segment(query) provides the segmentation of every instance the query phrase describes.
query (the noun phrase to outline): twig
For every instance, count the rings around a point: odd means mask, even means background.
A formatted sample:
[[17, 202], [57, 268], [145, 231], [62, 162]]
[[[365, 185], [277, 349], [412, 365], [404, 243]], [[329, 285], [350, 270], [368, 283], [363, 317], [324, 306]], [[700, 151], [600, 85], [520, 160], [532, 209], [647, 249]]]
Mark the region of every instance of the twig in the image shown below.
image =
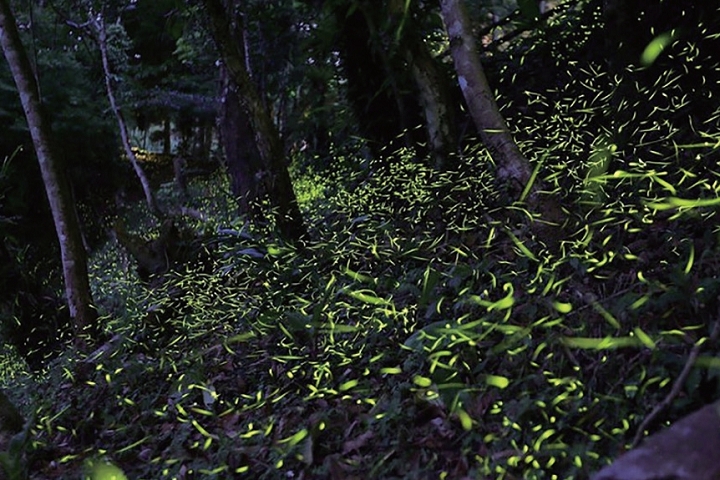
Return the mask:
[[[675, 381], [671, 390], [663, 400], [658, 404], [644, 420], [641, 424], [636, 433], [630, 448], [634, 448], [639, 444], [643, 437], [643, 433], [665, 409], [669, 407], [672, 402], [679, 394], [700, 352], [703, 342], [699, 341], [692, 348], [682, 371]], [[720, 334], [720, 311], [714, 323], [709, 339], [710, 342], [715, 342]]]
[[[507, 42], [527, 31], [533, 30], [545, 21], [552, 16], [559, 14], [562, 10], [566, 10], [578, 4], [578, 1], [568, 1], [549, 9], [538, 17], [530, 22], [506, 34], [499, 38], [495, 39], [489, 44], [482, 47], [482, 51], [487, 51], [497, 46]], [[482, 30], [475, 38], [480, 38], [491, 33], [494, 29], [523, 16], [519, 8], [509, 15]]]

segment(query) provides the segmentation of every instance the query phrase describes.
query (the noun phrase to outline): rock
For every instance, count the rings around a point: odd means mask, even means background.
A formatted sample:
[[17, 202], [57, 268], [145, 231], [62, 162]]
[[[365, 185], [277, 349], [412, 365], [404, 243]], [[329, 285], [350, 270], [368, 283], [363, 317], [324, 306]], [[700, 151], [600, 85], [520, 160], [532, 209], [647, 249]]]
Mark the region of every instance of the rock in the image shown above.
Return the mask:
[[611, 464], [594, 475], [590, 480], [720, 480], [720, 401], [701, 409], [676, 422], [666, 429], [649, 437], [638, 447], [624, 454]]

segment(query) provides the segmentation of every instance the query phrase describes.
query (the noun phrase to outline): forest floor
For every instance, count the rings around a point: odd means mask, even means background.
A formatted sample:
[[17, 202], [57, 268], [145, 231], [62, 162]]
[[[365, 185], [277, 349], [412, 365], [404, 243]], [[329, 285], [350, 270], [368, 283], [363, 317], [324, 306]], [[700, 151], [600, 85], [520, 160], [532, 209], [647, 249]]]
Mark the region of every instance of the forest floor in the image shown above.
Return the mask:
[[[194, 183], [193, 193], [212, 220], [192, 227], [201, 235], [188, 247], [198, 261], [176, 266], [159, 281], [140, 283], [128, 255], [112, 242], [92, 259], [93, 284], [111, 341], [89, 357], [69, 350], [40, 374], [16, 377], [9, 392], [31, 420], [23, 463], [32, 478], [109, 478], [121, 468], [127, 478], [305, 478], [309, 479], [412, 478], [585, 478], [625, 450], [642, 419], [667, 393], [693, 344], [706, 333], [716, 313], [718, 251], [713, 209], [677, 206], [655, 197], [655, 209], [633, 187], [626, 196], [605, 196], [579, 214], [576, 205], [557, 235], [539, 241], [522, 210], [494, 205], [499, 197], [489, 172], [475, 166], [481, 153], [466, 155], [464, 173], [438, 174], [407, 155], [381, 175], [372, 168], [297, 175], [296, 183], [312, 240], [297, 248], [244, 229], [244, 225], [219, 215], [229, 207], [215, 177]], [[679, 417], [716, 395], [716, 358], [705, 352], [663, 422]], [[635, 174], [611, 178], [650, 188], [654, 177]]]
[[[625, 450], [651, 409], [662, 402], [687, 361], [688, 353], [718, 317], [719, 265], [717, 210], [720, 187], [717, 182], [718, 138], [703, 138], [653, 116], [641, 117], [642, 141], [620, 145], [592, 133], [598, 76], [588, 71], [566, 89], [573, 102], [537, 101], [541, 105], [567, 105], [550, 116], [512, 117], [523, 150], [538, 164], [547, 191], [562, 207], [557, 225], [543, 225], [543, 214], [506, 201], [502, 186], [496, 185], [488, 153], [477, 149], [465, 150], [457, 171], [437, 173], [411, 151], [397, 152], [383, 165], [338, 153], [325, 168], [298, 168], [293, 178], [310, 236], [295, 247], [237, 218], [222, 175], [195, 181], [190, 188], [192, 207], [205, 213], [206, 221], [187, 220], [186, 259], [147, 284], [139, 280], [129, 255], [111, 241], [91, 261], [92, 285], [109, 342], [88, 356], [68, 349], [41, 372], [6, 374], [5, 389], [30, 421], [16, 449], [2, 457], [19, 478], [161, 478], [345, 479], [586, 478]], [[652, 431], [719, 396], [717, 346], [705, 344], [679, 395], [647, 431]], [[133, 232], [146, 235], [159, 229], [138, 207], [125, 213]], [[175, 198], [170, 185], [159, 191], [163, 202]]]

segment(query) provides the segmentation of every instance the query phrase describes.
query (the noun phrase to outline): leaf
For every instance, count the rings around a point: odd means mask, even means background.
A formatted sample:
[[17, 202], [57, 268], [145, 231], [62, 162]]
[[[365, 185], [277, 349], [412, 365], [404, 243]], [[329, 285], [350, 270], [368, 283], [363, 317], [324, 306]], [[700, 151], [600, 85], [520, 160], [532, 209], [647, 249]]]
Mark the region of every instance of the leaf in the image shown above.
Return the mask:
[[286, 311], [285, 321], [286, 319], [285, 325], [290, 332], [293, 333], [306, 332], [312, 330], [313, 326], [312, 317], [306, 315], [299, 311]]
[[289, 251], [289, 249], [276, 246], [277, 245], [269, 245], [267, 248], [267, 253], [272, 256], [276, 257], [281, 256], [288, 251]]
[[521, 240], [516, 237], [512, 232], [508, 231], [506, 232], [513, 242], [517, 247], [523, 254], [525, 256], [533, 261], [537, 261], [537, 257], [523, 244]]
[[688, 260], [684, 270], [685, 275], [689, 274], [692, 269], [693, 263], [694, 263], [695, 253], [694, 245], [691, 244], [690, 248], [690, 252]]
[[720, 370], [720, 358], [717, 357], [701, 356], [697, 358], [695, 363], [695, 367], [711, 369], [716, 370]]
[[593, 309], [597, 312], [612, 326], [618, 330], [621, 326], [618, 320], [609, 312], [597, 301], [593, 301], [592, 304]]
[[686, 199], [675, 197], [669, 197], [663, 202], [646, 202], [645, 204], [648, 208], [660, 211], [678, 208], [691, 208], [712, 207], [720, 205], [720, 198], [698, 199]]
[[197, 420], [193, 419], [192, 421], [191, 419], [191, 424], [205, 437], [209, 439], [213, 439], [217, 440], [218, 438], [217, 436], [212, 434], [205, 429]]
[[290, 446], [294, 446], [301, 442], [304, 438], [308, 436], [308, 430], [304, 428], [293, 435], [287, 438], [281, 440], [277, 443], [285, 443]]
[[523, 190], [519, 199], [520, 203], [524, 201], [532, 190], [532, 186], [533, 186], [535, 182], [540, 169], [549, 153], [545, 152], [534, 168], [528, 181]]
[[418, 301], [418, 307], [423, 308], [427, 306], [430, 300], [431, 296], [433, 290], [437, 284], [440, 278], [440, 273], [429, 266], [425, 270], [423, 277], [423, 281], [422, 292], [419, 300]]
[[371, 277], [352, 270], [346, 267], [344, 274], [356, 281], [372, 285], [376, 285], [377, 284], [376, 280]]
[[402, 369], [398, 367], [385, 367], [380, 370], [380, 374], [384, 374], [393, 375], [402, 373]]
[[248, 341], [256, 337], [255, 333], [251, 331], [243, 333], [227, 338], [225, 342], [227, 344], [236, 343], [240, 343]]
[[656, 345], [650, 336], [637, 326], [633, 331], [637, 337], [647, 348], [651, 349], [655, 349]]
[[558, 312], [562, 314], [566, 314], [572, 311], [572, 304], [570, 303], [565, 303], [557, 301], [555, 301], [554, 303], [553, 301], [553, 306]]
[[513, 294], [514, 294], [514, 289], [512, 283], [507, 283], [503, 285], [503, 290], [509, 293], [505, 297], [492, 304], [488, 308], [488, 312], [495, 309], [500, 310], [506, 310], [512, 307], [515, 302]]

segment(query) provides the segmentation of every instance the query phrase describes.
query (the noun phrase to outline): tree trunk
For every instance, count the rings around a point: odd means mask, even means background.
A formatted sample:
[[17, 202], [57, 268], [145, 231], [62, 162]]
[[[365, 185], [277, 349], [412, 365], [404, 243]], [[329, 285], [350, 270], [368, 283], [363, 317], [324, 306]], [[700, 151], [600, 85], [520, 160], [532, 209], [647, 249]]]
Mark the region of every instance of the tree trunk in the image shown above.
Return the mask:
[[[418, 90], [420, 103], [423, 109], [428, 140], [436, 166], [441, 171], [451, 166], [451, 155], [457, 151], [457, 136], [449, 85], [424, 41], [422, 37], [417, 34], [420, 30], [419, 25], [415, 25], [412, 12], [406, 11], [403, 3], [396, 3], [391, 5], [389, 12], [391, 16], [395, 17], [398, 31], [402, 32], [401, 43], [400, 47], [407, 62], [410, 66], [412, 75]], [[404, 24], [404, 28], [399, 27]]]
[[[415, 126], [410, 119], [405, 96], [401, 93], [401, 89], [398, 81], [397, 69], [393, 68], [391, 56], [380, 40], [382, 35], [378, 30], [373, 10], [377, 12], [376, 5], [364, 3], [360, 5], [357, 9], [362, 15], [369, 35], [369, 39], [362, 39], [371, 45], [375, 43], [374, 55], [379, 61], [385, 74], [381, 80], [383, 83], [387, 83], [396, 106], [399, 117], [399, 126], [401, 129], [401, 134], [397, 138], [402, 138], [405, 148], [412, 149], [415, 145], [410, 133], [411, 128]], [[383, 109], [388, 107], [384, 104]]]
[[69, 311], [76, 333], [76, 340], [82, 344], [87, 335], [94, 336], [97, 332], [97, 314], [92, 305], [92, 299], [88, 279], [86, 253], [82, 244], [78, 218], [72, 202], [69, 184], [59, 163], [60, 159], [52, 143], [50, 128], [42, 109], [37, 83], [25, 50], [21, 42], [15, 21], [8, 0], [0, 0], [0, 42], [18, 90], [35, 149], [59, 241], [66, 294]]
[[459, 83], [471, 116], [484, 143], [489, 148], [498, 168], [498, 179], [516, 183], [515, 187], [523, 188], [530, 181], [532, 170], [530, 164], [520, 151], [499, 111], [498, 107], [488, 83], [477, 52], [466, 10], [460, 0], [441, 0], [441, 13], [450, 41], [450, 47]]
[[422, 122], [414, 95], [401, 94], [401, 87], [407, 87], [406, 81], [413, 81], [408, 77], [397, 78], [404, 72], [392, 67], [393, 63], [380, 39], [375, 24], [380, 24], [385, 20], [372, 17], [383, 17], [385, 12], [376, 5], [368, 6], [368, 2], [333, 2], [332, 12], [337, 24], [337, 48], [340, 54], [342, 70], [347, 81], [347, 95], [356, 117], [360, 133], [364, 138], [375, 157], [380, 158], [402, 147], [413, 147], [414, 140], [408, 130]]
[[112, 83], [112, 73], [107, 52], [107, 33], [103, 17], [99, 14], [90, 13], [90, 21], [94, 29], [96, 34], [101, 55], [106, 91], [111, 108], [116, 118], [124, 151], [130, 161], [143, 189], [147, 205], [151, 213], [157, 216], [161, 216], [161, 212], [157, 204], [151, 185], [131, 147], [127, 126], [123, 114], [117, 104]]
[[410, 55], [410, 63], [413, 75], [419, 91], [420, 102], [423, 107], [428, 138], [437, 169], [445, 169], [449, 166], [451, 154], [456, 150], [455, 129], [447, 93], [442, 84], [442, 79], [432, 58], [421, 43]]
[[263, 163], [263, 171], [257, 173], [268, 192], [271, 202], [277, 210], [276, 217], [277, 226], [282, 236], [289, 240], [299, 239], [305, 232], [302, 216], [295, 196], [286, 163], [283, 146], [278, 132], [261, 98], [246, 69], [243, 43], [239, 44], [232, 31], [227, 11], [221, 0], [202, 0], [210, 19], [211, 32], [229, 75], [237, 87], [237, 92], [243, 109], [249, 118], [258, 151]]
[[171, 120], [170, 116], [166, 112], [166, 115], [163, 120], [163, 132], [162, 136], [163, 146], [163, 152], [162, 150], [163, 155], [171, 155], [172, 146], [171, 141]]
[[173, 159], [173, 167], [175, 184], [182, 199], [187, 201], [188, 195], [187, 185], [186, 166], [186, 158], [181, 155], [176, 155]]
[[252, 129], [249, 119], [240, 107], [240, 101], [234, 83], [229, 80], [225, 67], [221, 67], [221, 79], [222, 87], [219, 123], [220, 140], [225, 156], [227, 172], [230, 178], [230, 184], [232, 192], [238, 202], [240, 212], [255, 217], [259, 212], [253, 208], [263, 193], [260, 183], [256, 180], [256, 176], [261, 170], [262, 163], [252, 133]]
[[199, 127], [200, 139], [198, 151], [195, 156], [197, 161], [203, 164], [209, 163], [212, 146], [213, 135], [214, 131], [213, 130], [214, 126], [213, 121], [203, 118]]

